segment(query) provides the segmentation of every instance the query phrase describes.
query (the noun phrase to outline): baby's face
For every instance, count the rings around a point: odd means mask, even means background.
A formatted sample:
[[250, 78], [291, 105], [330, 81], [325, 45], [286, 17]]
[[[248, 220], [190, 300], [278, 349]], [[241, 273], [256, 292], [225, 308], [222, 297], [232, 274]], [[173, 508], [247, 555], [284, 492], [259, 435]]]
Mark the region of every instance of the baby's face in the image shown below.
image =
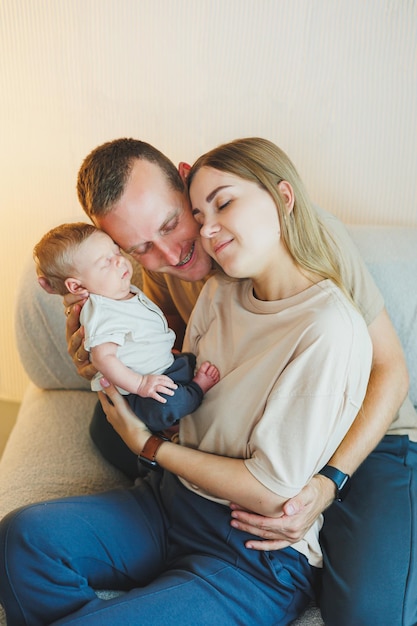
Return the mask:
[[104, 296], [112, 299], [121, 300], [129, 297], [131, 280], [133, 270], [130, 261], [122, 255], [120, 249], [106, 233], [99, 231], [94, 233], [80, 245], [73, 257], [74, 265], [77, 269], [79, 279], [85, 289], [92, 293]]

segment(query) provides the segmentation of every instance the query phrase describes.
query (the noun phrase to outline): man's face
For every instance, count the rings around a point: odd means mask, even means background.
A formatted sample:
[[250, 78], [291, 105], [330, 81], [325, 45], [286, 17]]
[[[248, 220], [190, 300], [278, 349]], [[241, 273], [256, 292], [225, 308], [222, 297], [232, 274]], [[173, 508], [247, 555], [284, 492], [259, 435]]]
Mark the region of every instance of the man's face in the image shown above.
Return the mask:
[[202, 247], [199, 234], [199, 227], [192, 215], [187, 192], [182, 193], [171, 188], [164, 174], [158, 166], [145, 160], [138, 159], [134, 164], [123, 194], [111, 212], [103, 217], [94, 217], [94, 223], [105, 232], [125, 251], [130, 254], [145, 268], [152, 271], [167, 273], [186, 281], [193, 281], [201, 279], [207, 275], [211, 268], [211, 259]]

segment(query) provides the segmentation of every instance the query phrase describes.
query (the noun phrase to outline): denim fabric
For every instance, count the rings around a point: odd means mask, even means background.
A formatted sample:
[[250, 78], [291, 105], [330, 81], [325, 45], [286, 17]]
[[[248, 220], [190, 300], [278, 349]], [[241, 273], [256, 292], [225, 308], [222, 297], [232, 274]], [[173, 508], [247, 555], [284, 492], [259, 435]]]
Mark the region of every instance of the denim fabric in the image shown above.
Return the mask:
[[325, 521], [321, 534], [321, 542], [324, 554], [324, 565], [321, 600], [321, 609], [326, 626], [416, 626], [417, 619], [417, 444], [409, 441], [408, 437], [387, 435], [352, 477], [350, 492], [343, 502], [333, 504], [325, 514]]
[[[26, 507], [7, 516], [0, 525], [0, 599], [5, 607], [9, 626], [40, 626], [45, 624], [98, 625], [103, 626], [149, 624], [164, 626], [248, 624], [266, 625], [289, 624], [302, 611], [312, 598], [316, 570], [309, 566], [305, 557], [291, 548], [274, 552], [259, 552], [246, 549], [244, 543], [248, 536], [232, 528], [228, 508], [200, 497], [186, 489], [174, 476], [165, 473], [140, 481], [132, 490], [117, 490], [102, 494], [65, 499]], [[98, 588], [123, 589], [128, 593], [109, 600], [98, 598], [93, 590]]]

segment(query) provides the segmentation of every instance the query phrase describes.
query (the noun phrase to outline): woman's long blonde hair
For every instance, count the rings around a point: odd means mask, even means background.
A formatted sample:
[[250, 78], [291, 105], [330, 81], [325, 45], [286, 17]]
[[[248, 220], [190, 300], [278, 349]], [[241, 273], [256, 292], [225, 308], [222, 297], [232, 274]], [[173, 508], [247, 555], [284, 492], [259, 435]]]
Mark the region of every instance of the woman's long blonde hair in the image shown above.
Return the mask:
[[[348, 288], [344, 285], [338, 260], [331, 235], [321, 221], [317, 213], [312, 206], [304, 185], [296, 169], [286, 153], [273, 143], [262, 138], [243, 138], [221, 145], [198, 158], [191, 169], [187, 180], [189, 188], [196, 173], [205, 166], [235, 175], [243, 179], [254, 182], [269, 193], [275, 202], [281, 227], [281, 236], [289, 252], [300, 268], [332, 280], [347, 296], [352, 301]], [[294, 207], [289, 215], [277, 185], [286, 180], [291, 186], [294, 193]]]

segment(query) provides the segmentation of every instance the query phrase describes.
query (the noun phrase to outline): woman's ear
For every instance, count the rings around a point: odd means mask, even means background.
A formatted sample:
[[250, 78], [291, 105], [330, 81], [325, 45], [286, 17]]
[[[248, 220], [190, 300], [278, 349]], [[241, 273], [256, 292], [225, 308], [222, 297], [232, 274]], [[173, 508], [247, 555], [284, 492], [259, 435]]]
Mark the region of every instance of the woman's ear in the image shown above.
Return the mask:
[[291, 213], [294, 207], [295, 200], [294, 193], [292, 186], [287, 181], [283, 180], [278, 185], [278, 189], [280, 194], [283, 199], [286, 206], [288, 216]]
[[184, 183], [187, 180], [191, 167], [188, 163], [184, 162], [180, 162], [178, 166], [178, 171]]
[[82, 285], [79, 279], [69, 277], [65, 281], [65, 285], [67, 289], [71, 294], [80, 296], [84, 297], [88, 297], [88, 292]]

